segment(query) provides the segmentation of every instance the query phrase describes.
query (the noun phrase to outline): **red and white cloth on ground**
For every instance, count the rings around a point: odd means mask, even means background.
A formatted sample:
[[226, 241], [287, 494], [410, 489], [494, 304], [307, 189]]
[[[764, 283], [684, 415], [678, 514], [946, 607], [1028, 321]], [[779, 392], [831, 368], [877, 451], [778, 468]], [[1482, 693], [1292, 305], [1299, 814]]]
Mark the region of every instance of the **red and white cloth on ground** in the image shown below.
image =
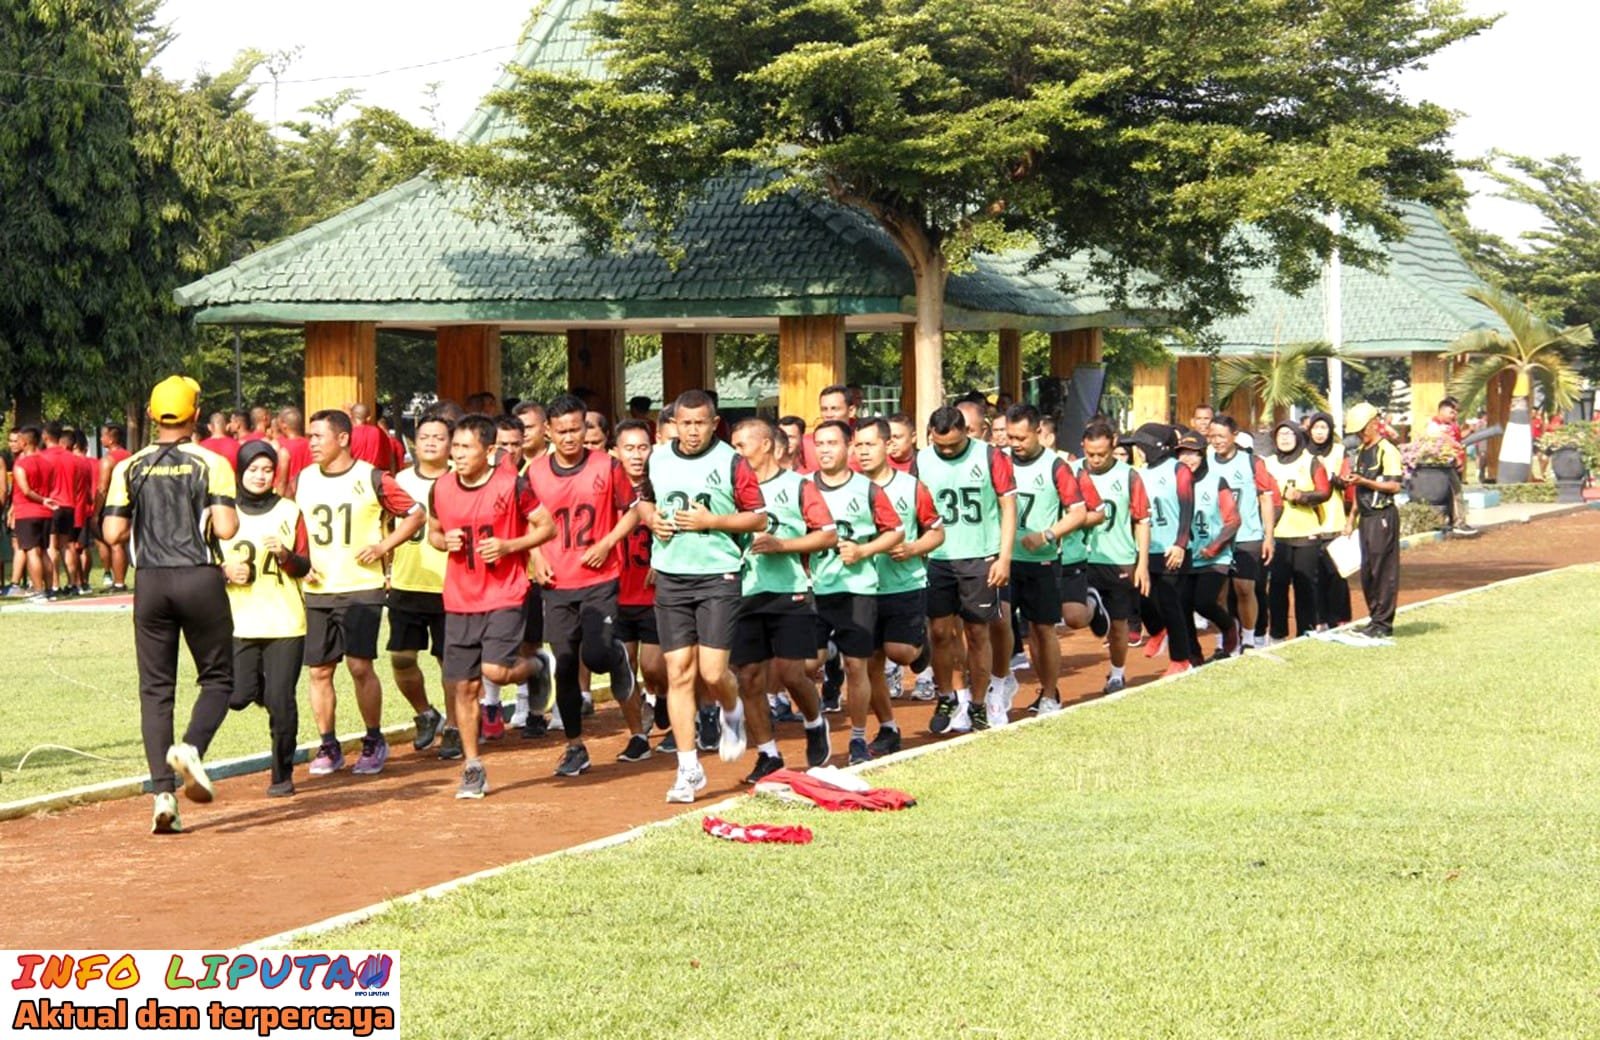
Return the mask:
[[808, 844], [813, 840], [813, 834], [810, 829], [802, 826], [756, 824], [740, 825], [715, 817], [707, 816], [703, 818], [704, 833], [721, 839], [743, 843], [767, 843]]
[[865, 810], [870, 811], [899, 810], [916, 805], [915, 798], [902, 791], [885, 788], [866, 788], [862, 790], [853, 790], [825, 780], [809, 773], [786, 769], [782, 769], [768, 775], [754, 788], [758, 793], [793, 794], [829, 811]]

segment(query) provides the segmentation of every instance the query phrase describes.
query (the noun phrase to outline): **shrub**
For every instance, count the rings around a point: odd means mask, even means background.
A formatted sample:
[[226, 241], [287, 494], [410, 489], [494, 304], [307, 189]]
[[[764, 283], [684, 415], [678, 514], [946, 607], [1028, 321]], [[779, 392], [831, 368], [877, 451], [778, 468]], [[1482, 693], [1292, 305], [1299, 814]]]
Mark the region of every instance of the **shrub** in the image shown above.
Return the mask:
[[1497, 485], [1502, 503], [1555, 503], [1557, 490], [1553, 483], [1543, 482]]
[[1399, 507], [1400, 533], [1402, 537], [1439, 530], [1444, 527], [1443, 513], [1431, 506], [1418, 502], [1409, 502]]
[[1424, 435], [1415, 438], [1401, 447], [1401, 457], [1404, 470], [1408, 474], [1420, 466], [1455, 466], [1460, 458], [1460, 451], [1458, 443], [1450, 438]]

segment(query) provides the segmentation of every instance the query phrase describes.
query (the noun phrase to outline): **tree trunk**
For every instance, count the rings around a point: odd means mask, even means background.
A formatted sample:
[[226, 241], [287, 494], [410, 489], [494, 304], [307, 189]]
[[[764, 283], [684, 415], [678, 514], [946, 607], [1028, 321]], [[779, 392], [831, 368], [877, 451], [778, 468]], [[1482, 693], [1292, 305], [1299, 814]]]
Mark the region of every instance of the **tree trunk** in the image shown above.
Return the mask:
[[916, 294], [915, 353], [915, 421], [919, 430], [926, 429], [929, 416], [945, 403], [942, 367], [942, 328], [948, 268], [940, 249], [924, 240], [915, 251], [921, 255], [909, 257], [914, 274]]

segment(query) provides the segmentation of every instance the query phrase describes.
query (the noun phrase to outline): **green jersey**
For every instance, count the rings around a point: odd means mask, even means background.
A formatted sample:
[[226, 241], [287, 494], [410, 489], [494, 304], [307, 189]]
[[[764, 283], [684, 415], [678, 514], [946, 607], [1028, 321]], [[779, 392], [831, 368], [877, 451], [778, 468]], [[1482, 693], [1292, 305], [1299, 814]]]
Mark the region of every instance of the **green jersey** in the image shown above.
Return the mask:
[[[833, 518], [840, 545], [850, 540], [860, 545], [872, 541], [882, 533], [901, 528], [900, 520], [882, 489], [861, 473], [851, 472], [842, 484], [829, 486], [820, 472], [811, 477]], [[875, 595], [879, 591], [876, 564], [871, 558], [846, 565], [836, 548], [813, 555], [811, 562], [814, 591], [820, 596], [841, 593]]]
[[[787, 540], [801, 537], [811, 531], [832, 529], [835, 525], [821, 494], [815, 485], [806, 478], [789, 470], [782, 470], [760, 484], [767, 520], [767, 532], [777, 538]], [[742, 582], [742, 593], [747, 596], [760, 593], [801, 594], [810, 589], [811, 583], [802, 555], [796, 552], [747, 555]]]
[[[898, 516], [908, 542], [916, 540], [925, 531], [941, 524], [928, 488], [919, 479], [907, 472], [893, 471], [890, 480], [881, 486]], [[878, 594], [883, 595], [927, 589], [926, 560], [920, 556], [898, 562], [886, 553], [874, 556], [878, 577]]]
[[1117, 461], [1104, 473], [1089, 472], [1090, 479], [1101, 500], [1102, 522], [1089, 529], [1087, 536], [1088, 562], [1105, 565], [1128, 566], [1136, 563], [1138, 558], [1137, 542], [1134, 533], [1134, 521], [1148, 517], [1148, 507], [1140, 477], [1126, 462]]
[[943, 457], [932, 444], [922, 449], [917, 456], [917, 475], [929, 488], [946, 534], [945, 542], [929, 555], [938, 560], [982, 559], [996, 556], [1000, 551], [999, 499], [1014, 494], [1016, 488], [1010, 458], [1002, 452], [982, 442], [970, 440], [962, 452], [953, 458]]
[[1011, 457], [1017, 491], [1017, 527], [1013, 560], [1034, 563], [1048, 563], [1058, 558], [1061, 550], [1053, 541], [1047, 541], [1036, 550], [1027, 550], [1023, 544], [1024, 535], [1034, 532], [1042, 532], [1054, 526], [1072, 506], [1083, 502], [1076, 480], [1067, 464], [1051, 452], [1041, 450], [1034, 458], [1025, 460], [1013, 453]]
[[[676, 442], [651, 454], [648, 471], [659, 513], [668, 518], [697, 501], [719, 516], [763, 509], [761, 486], [747, 462], [723, 442], [717, 441], [693, 457], [682, 454]], [[723, 531], [677, 532], [669, 540], [653, 539], [651, 559], [657, 573], [676, 575], [738, 574], [742, 566], [744, 539]]]

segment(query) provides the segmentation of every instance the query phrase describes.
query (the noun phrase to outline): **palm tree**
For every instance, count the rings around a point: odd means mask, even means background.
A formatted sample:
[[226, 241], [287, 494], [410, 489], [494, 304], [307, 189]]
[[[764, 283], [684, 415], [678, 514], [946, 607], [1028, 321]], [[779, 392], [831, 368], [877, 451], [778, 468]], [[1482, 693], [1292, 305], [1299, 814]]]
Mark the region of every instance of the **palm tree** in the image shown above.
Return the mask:
[[1570, 363], [1569, 352], [1594, 344], [1594, 336], [1589, 324], [1561, 328], [1536, 315], [1517, 297], [1493, 288], [1475, 287], [1465, 294], [1492, 310], [1509, 330], [1477, 329], [1465, 333], [1450, 345], [1449, 354], [1476, 357], [1450, 386], [1465, 412], [1476, 408], [1485, 398], [1492, 383], [1505, 372], [1514, 372], [1510, 414], [1498, 453], [1498, 479], [1505, 484], [1527, 481], [1533, 452], [1528, 399], [1536, 379], [1546, 390], [1547, 398], [1556, 410], [1565, 410], [1574, 404], [1581, 388], [1581, 377]]
[[[1324, 411], [1329, 406], [1323, 392], [1308, 374], [1308, 362], [1314, 358], [1344, 358], [1341, 353], [1326, 342], [1294, 343], [1276, 350], [1270, 355], [1222, 358], [1216, 365], [1214, 379], [1216, 397], [1225, 402], [1242, 392], [1250, 396], [1272, 414], [1274, 423], [1287, 418], [1294, 405], [1310, 405]], [[1364, 371], [1364, 365], [1345, 357], [1345, 364], [1357, 371]]]

